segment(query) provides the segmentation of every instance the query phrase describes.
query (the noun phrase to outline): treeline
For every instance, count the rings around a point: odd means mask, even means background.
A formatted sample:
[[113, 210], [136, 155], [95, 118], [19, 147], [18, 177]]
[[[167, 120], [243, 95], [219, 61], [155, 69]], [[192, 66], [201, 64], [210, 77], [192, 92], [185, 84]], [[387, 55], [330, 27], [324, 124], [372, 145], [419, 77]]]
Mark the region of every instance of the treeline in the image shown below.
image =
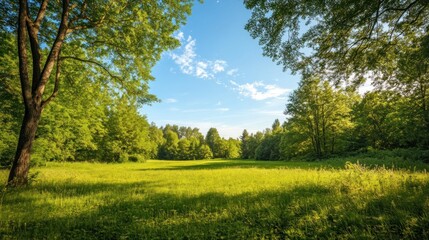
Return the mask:
[[[221, 138], [216, 128], [211, 128], [205, 136], [197, 128], [181, 127], [174, 125], [167, 125], [163, 127], [158, 127], [154, 124], [149, 124], [146, 118], [139, 113], [137, 101], [126, 97], [84, 78], [83, 77], [73, 91], [64, 90], [59, 97], [44, 109], [44, 115], [39, 126], [33, 148], [32, 163], [42, 163], [46, 161], [93, 161], [110, 162], [143, 161], [147, 159], [168, 159], [177, 160], [223, 158], [240, 158], [240, 142], [236, 139], [227, 139]], [[7, 165], [11, 164], [16, 147], [22, 113], [18, 91], [11, 82], [0, 82], [1, 91], [0, 118], [0, 165]]]
[[[149, 124], [146, 118], [138, 113], [137, 105], [125, 98], [111, 99], [110, 103], [103, 106], [100, 101], [95, 98], [80, 103], [71, 95], [65, 95], [74, 99], [76, 101], [53, 102], [45, 111], [45, 117], [40, 124], [34, 145], [32, 160], [34, 164], [42, 163], [46, 161], [93, 161], [110, 162], [143, 161], [147, 159], [160, 159], [185, 160], [219, 158], [240, 158], [240, 141], [236, 139], [227, 139], [221, 138], [216, 128], [211, 128], [205, 136], [196, 128], [168, 125], [159, 128], [154, 124]], [[2, 119], [6, 124], [0, 125], [0, 159], [1, 165], [9, 165], [12, 161], [18, 134], [19, 119], [20, 111], [3, 111], [9, 104], [2, 104]], [[105, 100], [110, 98], [105, 96]]]
[[313, 76], [308, 76], [301, 81], [298, 88], [290, 96], [284, 112], [287, 120], [281, 124], [279, 120], [275, 120], [271, 128], [250, 135], [245, 129], [241, 137], [242, 147], [242, 158], [265, 160], [289, 160], [295, 158], [319, 159], [337, 155], [364, 152], [371, 150], [411, 149], [417, 153], [429, 149], [429, 112], [428, 107], [429, 101], [427, 83], [423, 81], [412, 82], [413, 86], [407, 86], [410, 82], [403, 82], [401, 88], [380, 89], [368, 92], [361, 96], [352, 88], [335, 88], [329, 82]]
[[[58, 96], [43, 109], [43, 116], [40, 120], [32, 150], [32, 163], [51, 161], [99, 161], [108, 162], [141, 161], [145, 159], [197, 159], [217, 157], [238, 158], [240, 149], [238, 140], [221, 138], [216, 129], [211, 129], [205, 136], [194, 128], [167, 125], [161, 128], [153, 124], [149, 124], [145, 116], [139, 113], [138, 109], [146, 104], [156, 101], [156, 97], [148, 93], [148, 85], [134, 86], [132, 94], [123, 89], [125, 83], [120, 81], [117, 85], [108, 81], [105, 76], [96, 71], [85, 68], [85, 62], [65, 62], [61, 63], [63, 68], [61, 73], [63, 79]], [[0, 165], [10, 165], [14, 157], [18, 141], [20, 126], [24, 114], [18, 70], [18, 58], [16, 48], [16, 37], [12, 34], [6, 34], [2, 32], [0, 38], [0, 116]], [[55, 84], [46, 86], [48, 92], [53, 92]], [[76, 49], [70, 50], [75, 54], [85, 54]], [[128, 83], [129, 87], [133, 84], [141, 84], [137, 81]], [[62, 52], [67, 53], [65, 48]]]
[[[307, 76], [301, 82], [298, 87], [290, 96], [284, 113], [286, 121], [275, 120], [271, 128], [251, 134], [244, 130], [240, 139], [222, 139], [216, 128], [212, 128], [204, 135], [196, 128], [171, 125], [160, 127], [148, 123], [147, 119], [139, 113], [137, 100], [127, 98], [89, 80], [82, 78], [78, 87], [72, 91], [65, 91], [44, 110], [44, 115], [37, 133], [33, 151], [32, 163], [48, 161], [96, 161], [109, 162], [142, 161], [146, 159], [160, 159], [185, 160], [219, 158], [238, 158], [264, 160], [290, 160], [296, 158], [317, 159], [371, 150], [412, 149], [429, 149], [429, 130], [428, 97], [422, 92], [423, 86], [416, 86], [413, 91], [399, 91], [392, 89], [378, 89], [360, 96], [353, 88], [336, 88], [329, 82], [314, 76]], [[3, 166], [11, 163], [16, 146], [20, 119], [22, 115], [19, 96], [16, 89], [4, 82], [0, 82], [1, 91], [0, 118], [0, 161]]]

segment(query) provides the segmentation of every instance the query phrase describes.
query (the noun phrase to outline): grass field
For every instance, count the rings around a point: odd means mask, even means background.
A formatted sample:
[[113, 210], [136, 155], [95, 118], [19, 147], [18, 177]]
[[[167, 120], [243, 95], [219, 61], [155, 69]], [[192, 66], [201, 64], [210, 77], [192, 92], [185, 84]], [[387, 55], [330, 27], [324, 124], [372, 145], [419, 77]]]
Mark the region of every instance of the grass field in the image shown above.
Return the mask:
[[[311, 239], [429, 239], [429, 175], [426, 171], [428, 164], [386, 160], [360, 159], [360, 165], [336, 159], [323, 162], [262, 162], [235, 160], [175, 161], [149, 161], [145, 163], [108, 164], [88, 163], [50, 163], [46, 166], [32, 169], [37, 175], [29, 187], [18, 189], [6, 189], [3, 184], [0, 199], [0, 239], [300, 239], [304, 238]], [[1, 183], [6, 182], [7, 170], [0, 170]]]

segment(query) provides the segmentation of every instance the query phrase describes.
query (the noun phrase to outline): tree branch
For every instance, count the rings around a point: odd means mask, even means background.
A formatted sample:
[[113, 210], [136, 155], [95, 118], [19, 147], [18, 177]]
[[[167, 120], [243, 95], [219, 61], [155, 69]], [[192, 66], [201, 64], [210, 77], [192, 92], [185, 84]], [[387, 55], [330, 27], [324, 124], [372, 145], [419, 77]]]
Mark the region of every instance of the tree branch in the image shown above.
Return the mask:
[[[29, 16], [30, 10], [29, 12], [28, 4], [27, 7], [27, 16], [26, 20], [27, 24], [27, 29], [28, 35], [30, 42], [31, 52], [33, 64], [32, 85], [32, 91], [34, 92], [39, 84], [41, 71], [41, 55], [39, 43], [38, 38], [39, 26], [38, 26], [31, 20], [31, 16]], [[43, 5], [48, 3], [43, 2], [41, 8], [39, 11], [39, 16], [40, 14], [44, 15], [44, 13], [40, 13], [40, 11], [42, 11]], [[44, 8], [46, 9], [46, 5]]]
[[70, 59], [86, 63], [89, 63], [95, 65], [99, 67], [104, 71], [111, 77], [115, 79], [117, 79], [121, 81], [122, 84], [122, 79], [118, 76], [111, 73], [107, 67], [100, 63], [94, 60], [88, 59], [84, 59], [72, 56], [63, 56], [65, 57], [61, 57], [60, 60]]
[[58, 95], [59, 87], [59, 82], [61, 67], [61, 63], [60, 54], [59, 52], [57, 59], [56, 69], [55, 80], [54, 89], [52, 93], [46, 100], [42, 101], [42, 105], [41, 103], [42, 108], [43, 108], [54, 98]]
[[47, 7], [49, 0], [43, 0], [43, 1], [39, 9], [38, 14], [34, 22], [35, 27], [38, 29], [39, 29], [41, 22], [43, 19], [45, 15]]
[[51, 73], [56, 60], [60, 51], [63, 42], [65, 38], [68, 27], [69, 3], [70, 0], [63, 0], [62, 13], [60, 26], [57, 35], [50, 52], [48, 56], [42, 72], [40, 78], [34, 97], [36, 102], [41, 103], [44, 90]]

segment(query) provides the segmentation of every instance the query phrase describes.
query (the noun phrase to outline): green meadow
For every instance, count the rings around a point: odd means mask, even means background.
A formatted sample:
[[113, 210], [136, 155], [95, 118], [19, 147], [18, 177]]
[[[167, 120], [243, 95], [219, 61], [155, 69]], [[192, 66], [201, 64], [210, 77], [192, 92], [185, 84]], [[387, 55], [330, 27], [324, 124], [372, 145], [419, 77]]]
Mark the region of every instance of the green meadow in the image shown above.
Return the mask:
[[49, 163], [45, 166], [32, 168], [32, 183], [27, 187], [11, 189], [5, 187], [8, 170], [0, 170], [0, 178], [2, 183], [0, 203], [0, 239], [304, 239], [429, 239], [429, 176], [427, 172], [429, 165], [417, 162], [407, 162], [387, 159], [383, 160], [350, 158], [346, 160], [333, 159], [321, 162], [277, 162], [229, 160], [170, 161], [151, 160], [145, 163], [106, 164], [96, 163]]

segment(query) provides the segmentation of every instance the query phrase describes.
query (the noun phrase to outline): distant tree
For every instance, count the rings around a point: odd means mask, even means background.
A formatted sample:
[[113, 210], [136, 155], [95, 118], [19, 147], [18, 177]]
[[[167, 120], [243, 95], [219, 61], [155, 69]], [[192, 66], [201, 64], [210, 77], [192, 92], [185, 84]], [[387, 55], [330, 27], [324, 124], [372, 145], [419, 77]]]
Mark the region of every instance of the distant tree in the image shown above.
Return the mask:
[[[265, 134], [264, 138], [261, 140], [258, 146], [255, 151], [255, 159], [260, 160], [280, 160], [281, 158], [280, 152], [281, 132], [278, 127], [274, 129], [276, 129], [276, 133], [271, 133]], [[274, 122], [276, 123], [278, 120]]]
[[175, 159], [177, 158], [179, 143], [179, 139], [177, 133], [171, 130], [168, 130], [164, 132], [164, 137], [165, 141], [163, 145], [160, 147], [159, 156], [162, 159]]
[[197, 149], [197, 153], [198, 159], [209, 159], [213, 158], [213, 154], [209, 146], [205, 144], [203, 144]]
[[283, 129], [281, 125], [279, 120], [277, 119], [275, 119], [274, 123], [272, 125], [272, 132], [273, 134], [277, 134], [281, 132], [282, 132]]
[[[150, 74], [152, 66], [160, 59], [162, 52], [178, 46], [180, 42], [171, 35], [185, 22], [186, 17], [190, 12], [193, 1], [128, 1], [122, 0], [109, 2], [96, 0], [92, 1], [83, 0], [72, 3], [68, 0], [58, 1], [33, 1], [21, 0], [17, 2], [8, 0], [2, 2], [0, 28], [1, 33], [17, 32], [18, 40], [17, 44], [22, 98], [25, 110], [16, 153], [10, 173], [8, 181], [10, 185], [24, 185], [27, 181], [31, 150], [43, 109], [58, 94], [61, 78], [62, 63], [71, 61], [85, 63], [87, 68], [105, 76], [104, 81], [108, 81], [124, 94], [139, 96], [141, 102], [153, 101], [155, 97], [147, 93], [148, 89], [147, 81], [153, 79]], [[54, 86], [51, 93], [45, 94], [49, 82]], [[31, 69], [31, 78], [29, 73]]]
[[210, 128], [206, 135], [205, 141], [206, 143], [210, 148], [213, 154], [213, 157], [216, 158], [222, 157], [225, 155], [223, 150], [222, 147], [222, 140], [216, 128]]
[[248, 143], [248, 150], [249, 148], [248, 157], [250, 159], [255, 159], [255, 156], [256, 150], [262, 141], [264, 137], [264, 134], [261, 132], [259, 131], [255, 134], [251, 134], [251, 135], [249, 139], [247, 145]]
[[158, 157], [159, 153], [159, 149], [164, 143], [163, 132], [153, 123], [152, 122], [149, 128], [149, 133], [150, 145], [149, 152], [148, 152], [145, 154], [149, 157], [147, 158], [155, 159]]
[[188, 139], [184, 138], [181, 138], [178, 143], [177, 154], [175, 157], [175, 159], [184, 160], [194, 159], [193, 156], [193, 150], [191, 147], [191, 143]]
[[240, 138], [241, 142], [241, 158], [245, 159], [249, 159], [252, 151], [255, 151], [251, 149], [250, 148], [249, 144], [250, 138], [250, 136], [247, 130], [245, 129], [242, 134]]

